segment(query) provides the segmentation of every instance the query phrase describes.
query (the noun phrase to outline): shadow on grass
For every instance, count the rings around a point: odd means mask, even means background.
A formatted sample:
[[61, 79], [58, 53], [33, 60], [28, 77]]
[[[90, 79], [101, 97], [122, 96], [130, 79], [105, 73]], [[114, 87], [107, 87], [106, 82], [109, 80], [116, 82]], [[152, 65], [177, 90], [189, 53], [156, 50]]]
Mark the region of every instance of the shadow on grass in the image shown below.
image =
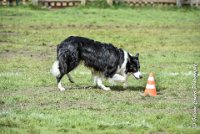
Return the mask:
[[[135, 86], [137, 87], [133, 86], [130, 86], [126, 88], [123, 88], [123, 86], [107, 86], [111, 88], [111, 91], [123, 91], [127, 90], [136, 91], [144, 91], [145, 87], [141, 86]], [[99, 87], [95, 86], [69, 86], [71, 87], [67, 87], [67, 89], [72, 90], [84, 90], [97, 89], [101, 90]]]
[[[111, 91], [127, 91], [125, 90], [134, 91], [138, 91], [143, 92], [145, 91], [145, 87], [143, 86], [128, 86], [127, 88], [123, 88], [123, 86], [116, 85], [118, 86], [109, 86], [111, 89]], [[68, 89], [66, 90], [90, 90], [97, 89], [101, 90], [99, 87], [95, 86], [71, 86], [66, 88]], [[162, 91], [166, 90], [166, 87], [157, 87], [157, 94], [160, 94], [161, 96], [162, 92]]]
[[141, 86], [128, 86], [127, 88], [123, 88], [123, 86], [111, 86], [111, 90], [114, 91], [123, 91], [127, 90], [136, 91], [144, 91], [145, 87]]
[[[124, 88], [121, 86], [115, 86], [111, 87], [111, 90], [114, 91], [127, 91], [125, 90], [134, 91], [138, 91], [142, 93], [144, 92], [146, 87], [142, 86], [130, 86], [126, 88]], [[157, 93], [157, 95], [162, 95], [165, 93], [161, 92], [167, 88], [163, 87], [158, 87], [160, 88], [156, 89]]]
[[68, 89], [66, 90], [87, 90], [99, 88], [95, 86], [71, 86], [66, 88]]

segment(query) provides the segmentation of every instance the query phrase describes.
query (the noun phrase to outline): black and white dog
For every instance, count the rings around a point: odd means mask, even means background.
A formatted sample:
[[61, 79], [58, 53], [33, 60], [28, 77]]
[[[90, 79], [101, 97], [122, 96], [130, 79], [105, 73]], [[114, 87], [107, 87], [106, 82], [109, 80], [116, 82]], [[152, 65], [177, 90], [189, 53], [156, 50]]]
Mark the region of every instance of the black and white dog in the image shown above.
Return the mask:
[[83, 61], [84, 65], [92, 70], [91, 71], [91, 72], [93, 76], [94, 83], [100, 88], [104, 90], [110, 90], [110, 88], [103, 85], [102, 80], [104, 78], [109, 79], [110, 82], [114, 81], [123, 83], [123, 87], [127, 87], [127, 79], [130, 74], [134, 74], [132, 75], [137, 79], [143, 78], [140, 72], [139, 54], [138, 53], [134, 56], [133, 56], [129, 53], [121, 49], [119, 49], [110, 44], [103, 43], [86, 38], [82, 37], [74, 36], [70, 36], [62, 42], [57, 47], [57, 59], [54, 63], [51, 70], [52, 74], [56, 77], [58, 85], [59, 90], [64, 92], [65, 88], [61, 86], [61, 80], [64, 75], [67, 74], [69, 81], [73, 83], [73, 81], [69, 73], [71, 71], [78, 66], [81, 61]]

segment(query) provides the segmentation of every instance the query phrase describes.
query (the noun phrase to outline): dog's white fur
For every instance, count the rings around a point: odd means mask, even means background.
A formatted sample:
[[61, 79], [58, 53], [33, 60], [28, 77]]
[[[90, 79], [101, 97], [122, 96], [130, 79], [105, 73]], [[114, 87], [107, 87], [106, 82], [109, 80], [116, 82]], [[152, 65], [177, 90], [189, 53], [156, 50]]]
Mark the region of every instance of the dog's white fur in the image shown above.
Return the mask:
[[57, 59], [53, 64], [51, 69], [50, 72], [54, 75], [52, 76], [56, 76], [55, 77], [60, 75], [59, 65], [59, 61]]

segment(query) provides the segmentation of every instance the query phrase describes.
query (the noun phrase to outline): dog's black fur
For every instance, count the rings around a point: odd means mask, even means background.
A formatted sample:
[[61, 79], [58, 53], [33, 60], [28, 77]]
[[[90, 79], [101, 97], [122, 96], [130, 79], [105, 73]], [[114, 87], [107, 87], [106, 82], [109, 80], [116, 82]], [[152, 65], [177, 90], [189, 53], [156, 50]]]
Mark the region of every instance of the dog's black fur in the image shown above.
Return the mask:
[[106, 78], [110, 77], [111, 78], [115, 73], [117, 69], [118, 65], [122, 64], [124, 60], [124, 54], [122, 49], [119, 49], [115, 47], [111, 44], [102, 43], [87, 38], [81, 37], [70, 36], [57, 46], [57, 59], [59, 62], [59, 67], [61, 74], [62, 75], [69, 73], [72, 70], [79, 65], [80, 61], [84, 61], [85, 66], [90, 67], [88, 68], [93, 68], [95, 71], [102, 72]]

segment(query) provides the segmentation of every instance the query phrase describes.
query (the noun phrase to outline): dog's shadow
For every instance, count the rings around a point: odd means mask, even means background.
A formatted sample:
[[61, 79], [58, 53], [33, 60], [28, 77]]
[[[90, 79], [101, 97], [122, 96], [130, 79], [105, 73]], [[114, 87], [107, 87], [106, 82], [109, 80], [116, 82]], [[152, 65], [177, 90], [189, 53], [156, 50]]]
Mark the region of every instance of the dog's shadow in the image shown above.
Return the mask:
[[113, 86], [111, 87], [110, 87], [112, 91], [123, 91], [127, 90], [134, 91], [144, 91], [145, 87], [141, 86], [129, 86], [126, 88], [125, 88], [122, 86]]
[[[123, 86], [111, 86], [110, 88], [112, 89], [110, 90], [119, 91], [129, 90], [134, 91], [144, 91], [146, 87], [147, 86], [128, 86], [127, 88], [123, 88]], [[157, 86], [156, 88], [157, 92], [163, 91], [167, 89], [166, 87]]]
[[[111, 91], [123, 91], [127, 90], [134, 91], [144, 91], [145, 87], [141, 86], [128, 86], [127, 88], [123, 88], [123, 86], [117, 86], [119, 85], [115, 86], [109, 86], [111, 89]], [[72, 90], [86, 90], [97, 89], [101, 89], [99, 87], [95, 86], [69, 86], [71, 87], [67, 87], [67, 89]]]

